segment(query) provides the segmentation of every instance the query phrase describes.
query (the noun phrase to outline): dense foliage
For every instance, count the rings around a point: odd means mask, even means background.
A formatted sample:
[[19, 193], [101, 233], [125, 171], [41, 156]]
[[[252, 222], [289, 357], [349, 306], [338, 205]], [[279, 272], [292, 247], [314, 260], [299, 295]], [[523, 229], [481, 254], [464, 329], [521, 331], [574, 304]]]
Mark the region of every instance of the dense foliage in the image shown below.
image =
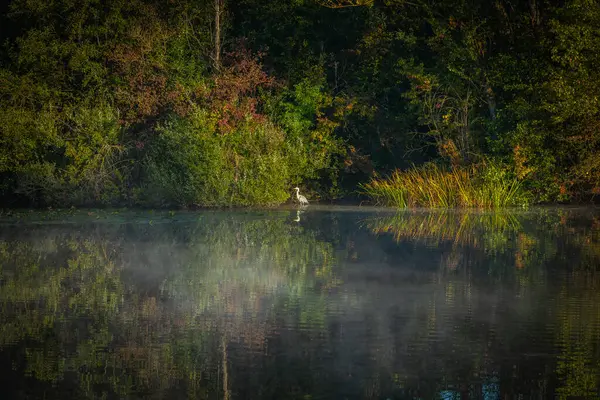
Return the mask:
[[1, 10], [2, 49], [0, 53], [0, 192], [4, 205], [108, 205], [123, 204], [157, 206], [270, 205], [284, 203], [298, 184], [314, 198], [333, 198], [350, 195], [373, 178], [429, 162], [451, 174], [488, 161], [528, 193], [527, 198], [536, 202], [589, 200], [600, 191], [600, 71], [596, 68], [600, 47], [600, 5], [596, 0], [497, 2], [370, 0], [213, 0], [165, 2], [154, 0], [13, 0]]

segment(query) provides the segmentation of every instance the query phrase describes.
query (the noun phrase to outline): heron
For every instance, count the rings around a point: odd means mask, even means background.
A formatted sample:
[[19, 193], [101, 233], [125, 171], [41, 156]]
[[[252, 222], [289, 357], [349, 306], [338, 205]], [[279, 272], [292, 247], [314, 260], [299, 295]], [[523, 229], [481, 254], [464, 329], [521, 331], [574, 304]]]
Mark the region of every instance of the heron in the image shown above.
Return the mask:
[[298, 200], [301, 206], [302, 205], [308, 205], [309, 203], [305, 196], [299, 194], [299, 190], [301, 190], [297, 187], [295, 187], [294, 190], [296, 190], [296, 195]]

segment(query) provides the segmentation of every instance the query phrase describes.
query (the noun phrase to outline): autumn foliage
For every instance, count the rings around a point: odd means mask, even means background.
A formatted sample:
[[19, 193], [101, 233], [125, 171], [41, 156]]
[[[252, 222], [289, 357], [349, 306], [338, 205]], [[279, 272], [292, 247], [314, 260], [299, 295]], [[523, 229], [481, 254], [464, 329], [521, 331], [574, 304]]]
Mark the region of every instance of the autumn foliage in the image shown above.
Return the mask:
[[11, 0], [0, 16], [3, 44], [0, 50], [0, 201], [12, 205], [114, 205], [181, 206], [278, 204], [287, 201], [295, 185], [315, 199], [358, 195], [360, 184], [406, 172], [425, 179], [429, 162], [457, 175], [480, 168], [484, 159], [496, 167], [483, 173], [514, 177], [533, 203], [595, 201], [600, 193], [600, 91], [598, 26], [600, 22], [599, 4], [576, 2], [475, 3], [458, 0], [432, 2], [349, 0], [292, 1], [258, 0], [203, 2], [196, 1], [118, 0]]

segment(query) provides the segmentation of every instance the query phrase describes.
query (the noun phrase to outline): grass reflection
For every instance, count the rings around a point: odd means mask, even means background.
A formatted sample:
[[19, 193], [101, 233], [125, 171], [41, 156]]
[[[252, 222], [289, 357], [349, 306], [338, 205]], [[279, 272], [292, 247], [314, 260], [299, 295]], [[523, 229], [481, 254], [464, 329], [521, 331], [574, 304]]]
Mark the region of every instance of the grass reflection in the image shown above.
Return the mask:
[[443, 242], [451, 242], [455, 244], [477, 246], [484, 244], [495, 247], [504, 245], [506, 236], [521, 229], [521, 224], [514, 214], [505, 211], [493, 212], [469, 211], [442, 211], [418, 212], [402, 212], [389, 217], [372, 218], [365, 221], [365, 225], [375, 234], [391, 233], [396, 241], [406, 240], [415, 241], [421, 241], [429, 245], [435, 246]]

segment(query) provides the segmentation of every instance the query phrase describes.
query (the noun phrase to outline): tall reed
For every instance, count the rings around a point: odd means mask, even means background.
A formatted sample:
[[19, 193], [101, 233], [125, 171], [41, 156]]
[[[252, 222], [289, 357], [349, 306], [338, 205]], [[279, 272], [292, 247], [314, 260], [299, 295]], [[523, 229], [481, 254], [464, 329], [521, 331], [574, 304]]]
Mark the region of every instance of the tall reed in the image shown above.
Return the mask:
[[467, 207], [484, 208], [494, 208], [527, 204], [527, 197], [523, 190], [519, 181], [501, 166], [488, 160], [478, 164], [466, 167], [456, 167], [449, 169], [433, 164], [416, 167], [403, 171], [396, 170], [387, 178], [374, 178], [368, 183], [361, 186], [362, 191], [378, 204], [405, 208], [416, 207], [439, 208]]

